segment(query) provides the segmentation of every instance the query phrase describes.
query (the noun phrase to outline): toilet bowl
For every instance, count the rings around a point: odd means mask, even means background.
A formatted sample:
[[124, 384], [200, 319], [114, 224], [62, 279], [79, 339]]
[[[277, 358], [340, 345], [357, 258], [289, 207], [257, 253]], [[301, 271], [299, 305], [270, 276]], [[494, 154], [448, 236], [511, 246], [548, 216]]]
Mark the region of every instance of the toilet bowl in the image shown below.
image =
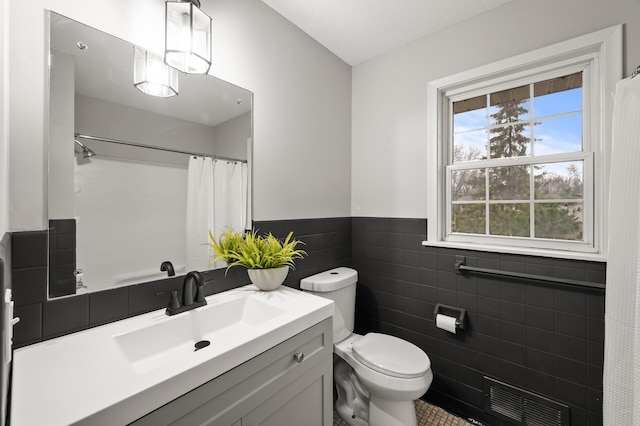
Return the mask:
[[414, 401], [425, 393], [431, 384], [433, 377], [429, 358], [420, 348], [402, 339], [392, 336], [378, 333], [354, 334], [355, 289], [357, 281], [357, 272], [349, 268], [337, 268], [301, 280], [301, 288], [322, 297], [331, 299], [335, 302], [334, 326], [334, 353], [338, 356], [334, 363], [334, 379], [338, 396], [335, 406], [337, 414], [350, 426], [417, 426]]
[[[352, 334], [342, 341], [334, 344], [334, 352], [353, 369], [357, 382], [369, 393], [368, 406], [368, 425], [417, 425], [413, 400], [420, 398], [430, 386], [433, 377], [428, 356], [416, 346], [396, 337], [375, 333], [369, 333], [364, 336]], [[345, 412], [343, 407], [338, 413]]]

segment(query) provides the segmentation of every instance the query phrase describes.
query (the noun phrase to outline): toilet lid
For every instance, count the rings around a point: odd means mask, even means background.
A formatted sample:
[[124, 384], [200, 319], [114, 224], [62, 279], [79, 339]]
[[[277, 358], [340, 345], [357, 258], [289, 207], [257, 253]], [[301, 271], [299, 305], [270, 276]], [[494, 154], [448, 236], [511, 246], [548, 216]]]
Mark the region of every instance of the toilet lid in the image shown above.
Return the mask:
[[405, 378], [415, 378], [423, 376], [430, 368], [430, 361], [427, 355], [418, 347], [404, 340], [388, 335], [376, 333], [369, 333], [353, 344], [353, 354], [358, 361], [370, 368], [374, 370], [392, 377]]

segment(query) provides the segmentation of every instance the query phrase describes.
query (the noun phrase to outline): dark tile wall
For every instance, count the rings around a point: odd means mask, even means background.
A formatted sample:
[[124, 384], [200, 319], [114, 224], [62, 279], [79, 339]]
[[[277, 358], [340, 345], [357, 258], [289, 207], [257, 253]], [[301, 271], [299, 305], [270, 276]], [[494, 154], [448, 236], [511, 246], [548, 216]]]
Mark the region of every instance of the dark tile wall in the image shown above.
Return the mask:
[[[10, 248], [11, 240], [10, 235], [5, 233], [0, 239], [0, 290], [4, 301], [5, 291], [11, 288], [10, 266], [11, 264], [10, 254], [11, 250]], [[8, 406], [7, 402], [8, 398], [8, 386], [10, 374], [10, 368], [5, 368], [8, 361], [6, 357], [6, 343], [5, 338], [0, 338], [0, 366], [1, 364], [0, 372], [1, 376], [0, 381], [0, 419], [7, 419]], [[0, 302], [0, 316], [3, 320], [3, 327], [5, 326], [4, 322], [5, 314], [5, 304]]]
[[349, 266], [351, 262], [351, 218], [324, 218], [322, 219], [300, 219], [294, 220], [260, 221], [254, 222], [254, 229], [261, 234], [270, 232], [278, 238], [285, 238], [289, 232], [293, 232], [293, 238], [300, 240], [305, 244], [299, 247], [308, 253], [307, 257], [296, 261], [295, 269], [288, 274], [284, 284], [291, 287], [300, 289], [300, 279], [339, 266]]
[[75, 219], [60, 219], [49, 221], [49, 235], [48, 239], [49, 243], [49, 266], [48, 270], [49, 276], [49, 297], [57, 297], [76, 294], [76, 281], [74, 273], [76, 269], [76, 223]]
[[42, 303], [47, 300], [47, 250], [48, 244], [46, 231], [28, 231], [12, 234], [11, 255], [12, 259], [11, 268], [13, 298], [15, 303], [14, 316], [19, 317], [20, 321], [14, 327], [14, 348], [42, 340]]
[[[477, 419], [491, 425], [502, 425], [501, 421], [483, 412], [482, 376], [487, 375], [571, 405], [572, 425], [602, 425], [602, 373], [604, 342], [604, 294], [600, 291], [563, 288], [514, 280], [456, 275], [453, 270], [455, 255], [465, 255], [468, 265], [597, 282], [605, 281], [605, 264], [597, 263], [425, 247], [420, 243], [426, 238], [426, 219], [346, 218], [258, 221], [253, 225], [257, 230], [283, 237], [290, 231], [305, 244], [308, 257], [296, 263], [296, 270], [290, 272], [285, 285], [297, 288], [301, 278], [338, 266], [352, 266], [359, 271], [356, 328], [358, 332], [380, 331], [401, 337], [421, 347], [430, 356], [435, 377], [426, 399], [460, 415]], [[14, 232], [10, 256], [16, 313], [22, 320], [15, 326], [15, 342], [18, 347], [165, 307], [166, 301], [156, 296], [155, 292], [182, 287], [181, 277], [66, 298], [46, 300], [47, 231]], [[465, 332], [455, 335], [436, 328], [433, 319], [433, 310], [437, 302], [467, 308], [468, 316]], [[225, 270], [205, 271], [206, 295], [248, 284], [246, 271], [235, 267], [225, 275]]]
[[[401, 337], [421, 347], [431, 358], [434, 381], [425, 399], [465, 417], [471, 417], [490, 425], [502, 425], [502, 421], [483, 412], [482, 377], [486, 375], [565, 403], [571, 407], [571, 426], [602, 425], [602, 377], [604, 342], [604, 292], [600, 290], [575, 289], [515, 280], [456, 274], [453, 267], [456, 255], [466, 256], [466, 265], [604, 283], [606, 265], [602, 263], [425, 247], [420, 244], [426, 237], [426, 219], [357, 218], [352, 218], [352, 266], [359, 271], [356, 326], [358, 332], [379, 331]], [[436, 302], [467, 309], [466, 330], [455, 335], [435, 327], [433, 313]]]
[[[14, 329], [14, 347], [16, 348], [162, 308], [168, 303], [168, 295], [156, 296], [157, 292], [178, 289], [181, 298], [183, 277], [178, 277], [91, 293], [47, 300], [47, 256], [48, 242], [47, 231], [28, 231], [11, 233], [12, 249], [11, 273], [15, 306], [15, 316], [22, 318]], [[296, 263], [296, 270], [290, 273], [284, 284], [298, 288], [300, 278], [334, 267], [348, 264], [351, 252], [350, 243], [350, 218], [331, 218], [327, 219], [314, 219], [256, 222], [255, 228], [262, 232], [270, 231], [277, 236], [285, 236], [290, 231], [294, 231], [295, 237], [305, 242], [304, 249], [309, 253], [308, 257]], [[226, 274], [224, 269], [203, 272], [206, 295], [217, 293], [250, 283], [244, 268], [232, 268]]]

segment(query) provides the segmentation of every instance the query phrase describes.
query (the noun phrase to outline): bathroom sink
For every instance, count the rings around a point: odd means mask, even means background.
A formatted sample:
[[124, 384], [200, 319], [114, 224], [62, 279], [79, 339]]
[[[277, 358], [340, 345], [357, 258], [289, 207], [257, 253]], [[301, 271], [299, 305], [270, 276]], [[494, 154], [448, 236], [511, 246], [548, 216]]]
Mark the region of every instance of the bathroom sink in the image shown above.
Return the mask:
[[119, 348], [137, 372], [142, 373], [158, 368], [172, 362], [182, 362], [199, 351], [215, 351], [219, 345], [227, 346], [255, 328], [283, 315], [285, 311], [265, 301], [248, 296], [211, 303], [202, 307], [173, 316], [157, 316], [157, 322], [125, 333], [114, 336]]
[[[20, 425], [43, 424], [58, 426], [77, 424], [103, 425], [128, 424], [246, 362], [333, 315], [333, 302], [285, 286], [270, 292], [260, 291], [252, 284], [205, 297], [208, 305], [170, 316], [161, 309], [14, 350], [12, 402], [12, 424]], [[39, 401], [38, 411], [33, 409], [33, 401]]]

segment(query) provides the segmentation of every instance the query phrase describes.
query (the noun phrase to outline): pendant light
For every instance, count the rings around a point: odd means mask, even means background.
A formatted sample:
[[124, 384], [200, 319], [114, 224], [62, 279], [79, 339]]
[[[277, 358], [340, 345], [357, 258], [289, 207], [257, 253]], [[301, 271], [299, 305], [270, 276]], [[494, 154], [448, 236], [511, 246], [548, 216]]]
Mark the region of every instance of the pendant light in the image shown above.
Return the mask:
[[184, 73], [201, 74], [207, 74], [211, 65], [211, 18], [201, 10], [199, 0], [184, 0], [182, 1], [166, 1], [165, 30], [165, 54], [164, 59], [166, 64]]
[[150, 95], [160, 97], [170, 97], [178, 95], [178, 72], [165, 64], [161, 56], [152, 53], [135, 45], [134, 50], [134, 86], [144, 93]]

